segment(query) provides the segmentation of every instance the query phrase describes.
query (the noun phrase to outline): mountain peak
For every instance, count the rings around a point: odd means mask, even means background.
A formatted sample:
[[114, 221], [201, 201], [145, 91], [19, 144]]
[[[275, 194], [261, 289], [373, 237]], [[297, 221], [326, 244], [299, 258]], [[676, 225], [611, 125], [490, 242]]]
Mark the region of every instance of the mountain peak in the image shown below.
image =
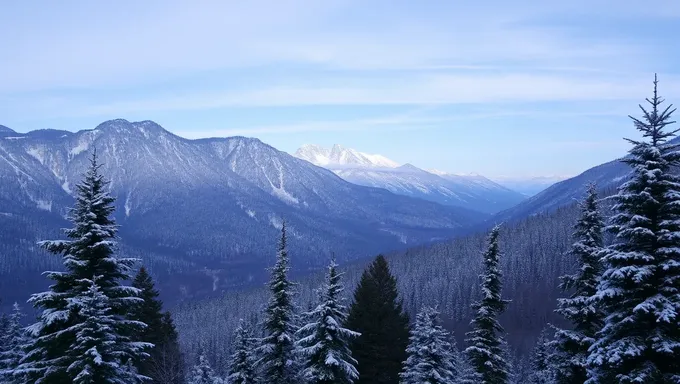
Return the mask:
[[353, 149], [345, 147], [339, 144], [334, 144], [330, 149], [314, 144], [305, 144], [295, 152], [295, 156], [299, 158], [310, 162], [318, 166], [327, 167], [364, 167], [397, 168], [399, 164], [383, 156], [363, 153]]
[[5, 126], [1, 125], [0, 126], [0, 133], [16, 133], [15, 131]]

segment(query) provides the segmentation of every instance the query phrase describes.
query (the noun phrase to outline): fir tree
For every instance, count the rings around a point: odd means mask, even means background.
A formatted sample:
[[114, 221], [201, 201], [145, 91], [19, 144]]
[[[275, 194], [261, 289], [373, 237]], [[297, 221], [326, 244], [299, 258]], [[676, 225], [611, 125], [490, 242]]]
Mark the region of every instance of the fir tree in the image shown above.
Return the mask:
[[[136, 289], [120, 284], [129, 277], [128, 273], [136, 260], [116, 257], [114, 252], [117, 227], [112, 217], [114, 200], [106, 191], [108, 183], [101, 174], [95, 153], [91, 157], [90, 166], [82, 182], [77, 185], [75, 206], [69, 215], [74, 227], [65, 231], [69, 240], [45, 241], [39, 244], [49, 252], [62, 255], [65, 272], [45, 272], [46, 276], [54, 282], [49, 291], [32, 295], [29, 301], [37, 308], [43, 309], [38, 321], [28, 329], [34, 338], [19, 368], [20, 373], [28, 374], [27, 382], [32, 383], [36, 381], [54, 383], [72, 382], [76, 378], [66, 371], [77, 359], [70, 352], [78, 342], [76, 338], [76, 326], [84, 322], [83, 316], [73, 302], [74, 298], [85, 297], [90, 288], [89, 280], [98, 275], [97, 286], [102, 295], [106, 296], [116, 323], [112, 331], [120, 335], [130, 332], [130, 325], [126, 318], [129, 307], [140, 300]], [[127, 354], [119, 356], [122, 363], [135, 358], [139, 355], [131, 349]]]
[[[529, 384], [548, 384], [555, 383], [554, 379], [553, 368], [550, 363], [551, 357], [551, 351], [552, 345], [549, 341], [548, 333], [547, 329], [544, 329], [537, 340], [531, 359], [531, 373], [529, 379]], [[573, 381], [570, 383], [580, 383], [577, 381]]]
[[[137, 355], [151, 345], [146, 343], [130, 341], [129, 337], [121, 335], [115, 328], [120, 325], [120, 320], [114, 315], [110, 304], [110, 300], [98, 287], [99, 277], [90, 280], [82, 282], [91, 285], [85, 295], [68, 299], [68, 304], [67, 308], [77, 312], [82, 322], [75, 325], [68, 330], [75, 332], [75, 342], [68, 354], [75, 359], [66, 370], [75, 384], [125, 384], [140, 381], [140, 375], [123, 364], [128, 357]], [[143, 327], [145, 324], [132, 321], [125, 321], [129, 327]]]
[[471, 323], [473, 330], [467, 334], [467, 346], [466, 351], [475, 375], [471, 379], [480, 384], [503, 384], [509, 382], [510, 370], [506, 354], [506, 343], [504, 337], [504, 331], [497, 318], [506, 308], [508, 301], [501, 299], [502, 282], [499, 267], [500, 252], [498, 242], [500, 227], [496, 226], [491, 232], [488, 239], [488, 248], [483, 254], [484, 271], [482, 277], [482, 299], [472, 306], [477, 311]]
[[293, 297], [293, 283], [288, 280], [289, 262], [287, 248], [286, 227], [285, 222], [282, 227], [278, 250], [276, 263], [273, 269], [269, 286], [271, 297], [265, 313], [264, 327], [265, 335], [258, 350], [259, 354], [258, 366], [267, 383], [276, 384], [290, 384], [295, 382], [297, 376], [296, 357], [294, 351], [294, 335], [296, 330]]
[[597, 205], [597, 192], [595, 184], [589, 184], [586, 197], [580, 204], [581, 216], [575, 225], [574, 240], [571, 251], [572, 255], [578, 260], [579, 269], [575, 274], [563, 276], [560, 288], [565, 292], [572, 292], [569, 298], [558, 299], [558, 307], [555, 311], [571, 323], [573, 329], [556, 329], [551, 348], [555, 351], [550, 360], [554, 363], [555, 375], [555, 383], [560, 384], [582, 383], [587, 380], [587, 364], [588, 350], [593, 343], [597, 331], [601, 329], [603, 323], [601, 312], [590, 299], [597, 292], [597, 287], [602, 270], [600, 259], [603, 246], [603, 232], [604, 224]]
[[253, 354], [254, 340], [251, 332], [245, 325], [242, 319], [239, 325], [235, 332], [233, 346], [233, 352], [230, 363], [228, 380], [229, 384], [256, 384], [257, 378], [254, 365], [255, 361]]
[[305, 318], [310, 322], [299, 329], [298, 333], [301, 337], [298, 342], [299, 350], [305, 361], [303, 375], [305, 382], [309, 384], [351, 384], [358, 379], [357, 362], [352, 356], [349, 346], [349, 342], [361, 334], [343, 327], [347, 316], [347, 309], [342, 303], [342, 293], [344, 289], [340, 280], [342, 275], [337, 272], [337, 265], [333, 259], [328, 269], [326, 284], [320, 290], [320, 303], [316, 308], [305, 314]]
[[451, 336], [442, 328], [438, 310], [426, 306], [418, 313], [415, 325], [411, 332], [410, 342], [407, 351], [408, 357], [404, 364], [404, 368], [401, 377], [401, 384], [448, 384], [455, 383], [459, 377], [455, 346], [450, 343]]
[[150, 350], [148, 358], [136, 360], [135, 364], [140, 373], [151, 378], [158, 384], [172, 384], [181, 383], [184, 375], [182, 367], [182, 360], [178, 340], [178, 336], [170, 314], [161, 312], [163, 305], [159, 298], [159, 293], [155, 288], [152, 278], [145, 268], [141, 266], [131, 285], [140, 291], [140, 297], [143, 301], [136, 305], [131, 312], [131, 317], [136, 320], [145, 322], [147, 326], [136, 336], [138, 340], [152, 343], [155, 347]]
[[633, 146], [624, 162], [632, 167], [631, 179], [622, 185], [614, 198], [614, 213], [608, 228], [615, 236], [614, 242], [606, 249], [603, 259], [605, 269], [593, 300], [601, 306], [605, 316], [604, 325], [591, 348], [588, 361], [592, 383], [679, 383], [680, 377], [680, 178], [672, 172], [672, 167], [680, 163], [680, 145], [670, 142], [678, 130], [666, 129], [671, 124], [672, 106], [662, 107], [664, 101], [657, 93], [657, 80], [655, 76], [653, 97], [647, 100], [652, 110], [641, 107], [643, 118], [631, 118], [643, 137], [640, 141], [628, 140]]
[[27, 335], [21, 323], [24, 315], [18, 303], [14, 303], [12, 314], [3, 320], [4, 325], [0, 329], [0, 383], [13, 384], [19, 384], [23, 382], [23, 378], [19, 375], [15, 375], [14, 371], [19, 365], [19, 363], [24, 354], [24, 349], [29, 340]]
[[187, 384], [223, 384], [223, 380], [218, 377], [210, 365], [205, 355], [202, 352], [197, 363], [193, 368], [187, 381]]
[[402, 364], [405, 359], [409, 336], [409, 319], [402, 307], [402, 302], [398, 298], [396, 279], [391, 275], [387, 260], [380, 254], [371, 265], [364, 272], [354, 294], [354, 298], [345, 327], [362, 334], [351, 343], [352, 354], [358, 363], [359, 379], [356, 383], [363, 384], [391, 384], [398, 383]]

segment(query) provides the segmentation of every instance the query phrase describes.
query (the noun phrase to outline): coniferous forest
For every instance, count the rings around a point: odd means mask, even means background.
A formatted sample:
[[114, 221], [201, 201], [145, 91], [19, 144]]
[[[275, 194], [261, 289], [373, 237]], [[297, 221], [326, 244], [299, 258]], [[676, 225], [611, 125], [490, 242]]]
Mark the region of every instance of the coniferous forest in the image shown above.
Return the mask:
[[223, 298], [184, 303], [166, 309], [144, 258], [130, 258], [121, 252], [114, 201], [96, 151], [91, 154], [89, 168], [75, 188], [76, 198], [62, 239], [42, 240], [37, 244], [47, 253], [61, 259], [62, 269], [43, 272], [51, 284], [45, 291], [32, 294], [25, 303], [16, 302], [9, 313], [0, 316], [0, 384], [122, 383], [195, 384], [372, 384], [639, 383], [680, 383], [680, 175], [680, 145], [672, 140], [678, 132], [672, 117], [675, 109], [659, 95], [656, 77], [652, 94], [641, 107], [641, 117], [630, 117], [641, 138], [629, 141], [630, 151], [621, 161], [629, 168], [630, 176], [616, 191], [599, 188], [593, 181], [583, 186], [584, 197], [579, 203], [520, 221], [480, 226], [481, 231], [446, 242], [377, 256], [369, 261], [339, 266], [334, 255], [328, 258], [324, 272], [294, 279], [289, 248], [290, 228], [282, 222], [278, 244], [270, 244], [275, 261], [267, 272], [269, 280], [265, 287], [226, 292]]

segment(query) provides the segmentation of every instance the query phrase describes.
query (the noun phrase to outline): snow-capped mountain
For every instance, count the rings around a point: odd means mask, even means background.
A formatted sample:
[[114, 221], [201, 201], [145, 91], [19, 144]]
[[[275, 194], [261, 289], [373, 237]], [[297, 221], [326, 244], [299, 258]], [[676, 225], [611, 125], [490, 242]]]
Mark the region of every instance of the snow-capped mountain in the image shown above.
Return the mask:
[[295, 156], [301, 159], [306, 160], [316, 165], [328, 168], [336, 168], [360, 166], [363, 167], [373, 167], [396, 168], [399, 164], [383, 156], [363, 153], [352, 149], [343, 147], [337, 144], [330, 149], [311, 144], [304, 145], [296, 151]]
[[305, 145], [296, 151], [295, 156], [332, 171], [342, 178], [354, 184], [386, 189], [396, 194], [418, 198], [452, 206], [457, 206], [489, 213], [494, 213], [516, 205], [524, 199], [522, 195], [478, 175], [461, 176], [438, 171], [428, 172], [410, 164], [400, 165], [385, 157], [378, 155], [371, 155], [336, 145], [329, 149], [314, 145]]
[[227, 269], [230, 281], [247, 278], [252, 271], [260, 271], [273, 255], [282, 219], [289, 223], [292, 262], [306, 267], [324, 263], [332, 251], [342, 260], [349, 260], [387, 250], [453, 236], [463, 225], [483, 219], [484, 215], [478, 212], [396, 195], [384, 190], [360, 186], [346, 182], [331, 172], [289, 155], [255, 139], [240, 137], [189, 140], [176, 136], [151, 121], [130, 123], [124, 119], [104, 122], [94, 129], [77, 132], [42, 130], [21, 134], [4, 128], [0, 137], [0, 240], [9, 232], [26, 227], [10, 255], [6, 251], [3, 257], [25, 266], [25, 255], [34, 252], [35, 241], [46, 236], [60, 236], [57, 230], [65, 225], [64, 217], [73, 202], [73, 190], [88, 165], [88, 159], [95, 147], [103, 166], [102, 171], [111, 181], [111, 192], [117, 199], [117, 214], [126, 251], [139, 255], [162, 270], [200, 271], [204, 268]]

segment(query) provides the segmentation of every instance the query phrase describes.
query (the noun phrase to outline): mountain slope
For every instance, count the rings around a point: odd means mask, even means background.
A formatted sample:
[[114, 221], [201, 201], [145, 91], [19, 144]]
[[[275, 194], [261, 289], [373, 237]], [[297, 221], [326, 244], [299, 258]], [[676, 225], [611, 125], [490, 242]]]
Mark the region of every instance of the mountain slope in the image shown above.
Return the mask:
[[462, 207], [488, 213], [494, 213], [513, 206], [524, 200], [523, 196], [479, 175], [464, 176], [442, 173], [435, 174], [408, 164], [397, 166], [395, 162], [379, 155], [370, 155], [336, 145], [330, 150], [314, 145], [305, 145], [296, 151], [295, 156], [331, 170], [343, 179], [355, 184], [386, 189], [396, 194], [432, 201], [445, 205]]
[[[241, 137], [217, 139], [187, 140], [176, 136], [151, 121], [131, 123], [122, 119], [104, 122], [95, 129], [74, 133], [50, 130], [37, 131], [0, 138], [0, 211], [8, 221], [0, 228], [0, 232], [9, 230], [14, 216], [32, 217], [31, 223], [64, 223], [64, 217], [72, 203], [72, 190], [87, 167], [89, 154], [96, 148], [105, 175], [111, 179], [111, 192], [117, 199], [117, 216], [126, 253], [140, 256], [167, 276], [178, 273], [193, 274], [191, 279], [175, 279], [188, 286], [200, 285], [204, 289], [211, 290], [261, 277], [261, 267], [268, 263], [283, 219], [289, 223], [293, 263], [304, 268], [324, 264], [332, 251], [341, 260], [350, 260], [382, 251], [451, 237], [466, 225], [480, 221], [485, 216], [477, 212], [396, 195], [381, 189], [369, 188], [348, 183], [327, 170], [291, 156], [257, 140]], [[56, 225], [32, 225], [12, 254], [35, 253], [33, 245], [37, 239], [58, 234]], [[30, 264], [7, 267], [0, 275], [16, 272], [17, 268], [33, 269]], [[179, 285], [175, 280], [169, 292], [178, 292]], [[184, 287], [183, 294], [197, 290]]]
[[491, 220], [495, 222], [504, 221], [512, 221], [517, 220], [540, 213], [553, 211], [560, 207], [570, 204], [584, 196], [586, 190], [585, 185], [591, 182], [595, 182], [600, 190], [610, 191], [622, 184], [628, 177], [630, 173], [630, 167], [618, 160], [615, 160], [610, 162], [594, 167], [572, 178], [557, 183], [549, 187], [536, 195], [531, 197], [518, 205], [507, 210], [494, 215]]

